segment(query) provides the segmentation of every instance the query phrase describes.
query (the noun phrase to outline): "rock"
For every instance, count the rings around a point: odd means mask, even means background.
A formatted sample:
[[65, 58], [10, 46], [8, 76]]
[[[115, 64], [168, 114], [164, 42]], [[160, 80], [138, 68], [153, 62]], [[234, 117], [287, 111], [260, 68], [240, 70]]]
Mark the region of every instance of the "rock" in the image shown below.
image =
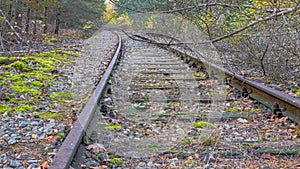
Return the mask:
[[87, 166], [94, 166], [92, 167], [100, 166], [100, 163], [96, 161], [92, 160], [94, 161], [89, 161], [85, 163]]
[[147, 163], [148, 168], [150, 169], [154, 169], [155, 167], [155, 166], [151, 161]]
[[36, 164], [41, 162], [41, 160], [30, 160], [26, 162], [29, 164]]
[[26, 169], [40, 169], [40, 166], [36, 164], [30, 164], [30, 166]]
[[17, 156], [17, 160], [26, 160], [30, 157], [29, 154], [24, 153], [22, 154], [21, 154]]
[[19, 127], [23, 128], [27, 126], [28, 124], [24, 121], [22, 121], [19, 125]]
[[22, 163], [20, 161], [16, 160], [12, 160], [10, 163], [10, 167], [17, 167], [22, 166]]
[[101, 160], [104, 161], [108, 161], [109, 159], [109, 157], [107, 153], [102, 153], [100, 157]]
[[144, 162], [140, 162], [136, 168], [137, 169], [146, 169], [147, 164]]
[[44, 129], [44, 131], [46, 131], [52, 128], [57, 124], [54, 123], [49, 123], [51, 124], [47, 124]]
[[147, 129], [145, 133], [145, 135], [151, 135], [153, 133], [151, 129]]
[[14, 139], [16, 138], [12, 138], [10, 139], [9, 139], [8, 143], [9, 145], [13, 145], [17, 143], [18, 142]]

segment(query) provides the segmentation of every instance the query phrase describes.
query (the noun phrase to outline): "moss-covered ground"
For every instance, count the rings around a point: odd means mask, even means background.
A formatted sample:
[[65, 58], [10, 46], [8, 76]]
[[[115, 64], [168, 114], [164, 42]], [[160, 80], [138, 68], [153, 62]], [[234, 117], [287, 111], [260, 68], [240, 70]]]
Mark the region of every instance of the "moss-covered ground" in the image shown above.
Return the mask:
[[0, 56], [0, 114], [5, 113], [13, 114], [14, 113], [37, 113], [37, 115], [44, 119], [51, 118], [59, 119], [62, 113], [62, 112], [51, 113], [43, 112], [39, 112], [39, 102], [48, 103], [51, 110], [51, 105], [56, 106], [64, 106], [61, 104], [66, 104], [70, 102], [63, 102], [63, 101], [72, 99], [73, 93], [67, 90], [56, 89], [55, 91], [49, 90], [55, 88], [54, 84], [61, 83], [58, 79], [60, 73], [59, 68], [73, 64], [74, 59], [80, 55], [76, 52], [58, 50], [53, 50], [53, 51], [30, 55], [20, 56]]

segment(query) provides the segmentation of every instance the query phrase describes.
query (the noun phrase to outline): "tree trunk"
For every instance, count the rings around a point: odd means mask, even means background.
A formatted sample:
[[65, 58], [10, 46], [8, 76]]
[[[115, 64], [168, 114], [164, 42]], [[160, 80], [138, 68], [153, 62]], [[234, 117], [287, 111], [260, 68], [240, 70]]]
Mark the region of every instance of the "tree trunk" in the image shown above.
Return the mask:
[[12, 16], [12, 4], [10, 0], [9, 5], [9, 10], [7, 15], [7, 19], [10, 23]]
[[14, 15], [15, 19], [15, 24], [16, 28], [15, 29], [20, 33], [22, 29], [22, 19], [23, 17], [21, 7], [22, 9], [21, 5], [22, 7], [22, 1], [18, 0], [16, 0], [15, 3], [16, 3], [15, 6], [15, 17]]
[[26, 24], [25, 30], [26, 34], [29, 34], [30, 18], [30, 16], [31, 10], [29, 6], [27, 10]]
[[48, 8], [49, 7], [45, 6], [44, 11], [44, 22], [43, 33], [47, 33], [47, 29], [48, 29], [47, 25], [48, 13]]
[[34, 11], [35, 15], [35, 18], [33, 28], [33, 34], [36, 35], [37, 33], [37, 27], [38, 13], [38, 1], [36, 1], [35, 8], [35, 13]]
[[59, 32], [60, 20], [60, 14], [61, 16], [59, 8], [56, 15], [55, 24], [55, 28], [54, 32], [57, 36]]

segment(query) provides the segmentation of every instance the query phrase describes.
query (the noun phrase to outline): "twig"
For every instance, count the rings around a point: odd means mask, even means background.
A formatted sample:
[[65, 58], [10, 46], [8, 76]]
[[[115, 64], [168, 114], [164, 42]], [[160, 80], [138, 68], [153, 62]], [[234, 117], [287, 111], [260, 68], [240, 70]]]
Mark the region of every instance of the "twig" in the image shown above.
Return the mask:
[[10, 23], [8, 19], [6, 17], [1, 9], [0, 8], [0, 13], [4, 18], [5, 22], [9, 25], [10, 29], [12, 30], [14, 34], [20, 41], [28, 46], [28, 43], [25, 41], [24, 40], [14, 28]]

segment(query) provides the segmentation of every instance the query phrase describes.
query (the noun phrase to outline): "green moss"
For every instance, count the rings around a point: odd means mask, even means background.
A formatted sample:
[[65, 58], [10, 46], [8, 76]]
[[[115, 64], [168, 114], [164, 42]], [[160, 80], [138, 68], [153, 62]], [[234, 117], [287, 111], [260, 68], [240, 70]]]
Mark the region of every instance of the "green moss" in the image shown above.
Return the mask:
[[12, 63], [14, 61], [6, 57], [0, 57], [0, 65], [3, 64], [7, 65]]
[[193, 73], [192, 76], [200, 78], [205, 78], [206, 76], [206, 74], [204, 73]]
[[34, 81], [30, 83], [32, 84], [31, 85], [38, 87], [43, 87], [45, 85], [39, 81]]
[[25, 63], [21, 61], [17, 61], [15, 62], [10, 64], [4, 67], [4, 69], [9, 70], [13, 68], [22, 72], [27, 72], [31, 70], [31, 68]]
[[299, 98], [300, 96], [300, 91], [297, 91], [296, 94]]
[[72, 92], [54, 92], [50, 94], [50, 98], [54, 100], [69, 100], [73, 98], [74, 93]]
[[0, 114], [2, 114], [6, 112], [9, 112], [13, 109], [12, 108], [5, 104], [1, 105], [0, 106]]
[[242, 145], [245, 146], [249, 147], [253, 147], [255, 145], [252, 143], [247, 143], [243, 142]]
[[39, 95], [40, 93], [38, 90], [34, 89], [30, 89], [24, 86], [13, 86], [12, 89], [14, 92], [24, 94], [30, 94], [34, 96]]
[[21, 106], [18, 106], [14, 107], [14, 112], [17, 113], [28, 113], [26, 112], [31, 111], [35, 108], [33, 106], [25, 105]]
[[109, 167], [113, 167], [111, 166], [116, 165], [124, 164], [124, 163], [121, 158], [117, 158], [115, 157], [113, 158], [112, 158], [109, 164]]
[[122, 129], [122, 126], [118, 125], [108, 125], [110, 126], [106, 126], [105, 129], [108, 130], [117, 130]]
[[237, 113], [238, 111], [238, 109], [234, 108], [229, 108], [225, 111], [228, 112]]
[[60, 113], [44, 112], [39, 113], [33, 114], [36, 116], [44, 120], [52, 119], [56, 119], [57, 120], [61, 118], [62, 116], [62, 114]]
[[199, 121], [199, 122], [194, 123], [193, 127], [194, 125], [194, 128], [214, 128], [216, 127], [212, 124], [208, 122], [203, 121]]
[[57, 136], [61, 137], [59, 138], [64, 138], [65, 136], [65, 134], [63, 133], [58, 133]]

